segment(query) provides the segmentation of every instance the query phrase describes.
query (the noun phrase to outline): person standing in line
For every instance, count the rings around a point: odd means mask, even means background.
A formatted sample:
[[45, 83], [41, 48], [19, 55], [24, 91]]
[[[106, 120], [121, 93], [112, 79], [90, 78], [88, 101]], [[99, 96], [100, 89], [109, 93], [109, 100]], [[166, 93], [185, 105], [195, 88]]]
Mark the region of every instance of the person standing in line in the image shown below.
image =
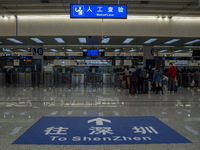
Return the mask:
[[137, 92], [137, 85], [136, 80], [137, 82], [137, 75], [138, 77], [137, 72], [135, 68], [136, 67], [132, 67], [130, 70], [130, 85], [129, 94], [136, 94]]
[[151, 69], [149, 73], [149, 78], [151, 82], [151, 91], [155, 93], [155, 82], [153, 82], [153, 77], [155, 69], [155, 67], [151, 68]]
[[200, 73], [197, 69], [194, 73], [193, 80], [194, 78], [195, 86], [194, 84], [195, 88], [198, 88], [200, 76]]
[[155, 82], [156, 88], [156, 93], [157, 95], [159, 91], [161, 91], [163, 95], [162, 82], [162, 80], [163, 74], [160, 68], [160, 66], [156, 66], [156, 68], [154, 72], [153, 78], [153, 82]]
[[126, 88], [129, 89], [129, 85], [128, 82], [130, 74], [129, 67], [127, 66], [124, 71], [126, 79]]
[[137, 82], [137, 94], [142, 94], [142, 90], [143, 84], [141, 76], [140, 78], [141, 69], [139, 69], [141, 68], [137, 69], [138, 76], [137, 80], [136, 84]]
[[169, 79], [168, 86], [168, 91], [173, 92], [174, 88], [174, 83], [176, 76], [176, 71], [177, 73], [176, 69], [177, 68], [173, 66], [173, 63], [169, 63], [169, 67], [170, 66], [168, 70], [166, 75]]

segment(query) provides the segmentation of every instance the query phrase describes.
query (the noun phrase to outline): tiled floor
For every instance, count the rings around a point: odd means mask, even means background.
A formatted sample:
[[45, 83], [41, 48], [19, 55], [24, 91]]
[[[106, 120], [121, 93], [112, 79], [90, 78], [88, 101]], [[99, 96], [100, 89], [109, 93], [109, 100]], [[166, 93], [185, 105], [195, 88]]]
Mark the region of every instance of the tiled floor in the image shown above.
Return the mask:
[[[129, 95], [126, 89], [119, 90], [113, 87], [108, 86], [93, 88], [90, 86], [85, 87], [81, 85], [71, 90], [64, 86], [45, 89], [41, 87], [40, 88], [26, 89], [13, 87], [7, 88], [0, 88], [0, 142], [1, 150], [78, 150], [141, 150], [199, 150], [200, 148], [200, 92], [195, 89], [180, 88], [177, 94], [167, 94], [163, 95], [157, 94], [147, 94]], [[42, 116], [155, 116], [163, 122], [191, 141], [191, 144], [170, 144], [122, 145], [68, 145], [12, 145], [13, 140], [14, 141], [31, 126]]]

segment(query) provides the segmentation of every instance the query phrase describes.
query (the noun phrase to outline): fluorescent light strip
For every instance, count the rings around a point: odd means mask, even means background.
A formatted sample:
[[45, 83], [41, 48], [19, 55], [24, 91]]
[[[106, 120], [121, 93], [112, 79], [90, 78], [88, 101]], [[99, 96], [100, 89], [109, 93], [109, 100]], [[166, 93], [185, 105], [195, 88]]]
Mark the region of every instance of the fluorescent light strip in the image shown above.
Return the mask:
[[22, 42], [13, 38], [7, 38], [7, 40], [8, 40], [15, 43], [20, 44], [22, 44]]
[[25, 52], [27, 52], [27, 50], [22, 49], [18, 49], [18, 51]]
[[72, 52], [74, 50], [70, 49], [67, 49], [68, 52]]
[[168, 51], [169, 50], [159, 50], [161, 51], [157, 51], [160, 53]]
[[3, 49], [3, 52], [14, 52], [12, 50], [8, 49]]
[[198, 39], [194, 40], [183, 44], [192, 44], [198, 42], [200, 42], [200, 39]]
[[57, 51], [56, 49], [50, 49], [50, 51], [54, 52], [58, 52]]
[[180, 41], [180, 39], [173, 39], [164, 43], [165, 44], [171, 44], [175, 42]]
[[135, 39], [133, 38], [126, 38], [123, 43], [126, 44], [127, 44], [133, 41]]
[[144, 42], [144, 44], [149, 44], [157, 40], [156, 38], [152, 38]]
[[54, 40], [55, 40], [59, 43], [65, 43], [65, 41], [61, 38], [54, 38]]
[[136, 50], [137, 49], [132, 49], [128, 52], [135, 52]]
[[45, 42], [42, 41], [38, 38], [29, 38], [32, 40], [37, 43], [41, 43], [40, 44]]
[[115, 49], [114, 52], [119, 52], [121, 50], [119, 49]]
[[105, 43], [104, 44], [109, 42], [110, 38], [103, 38], [101, 42], [101, 43]]
[[173, 52], [175, 53], [182, 52], [184, 50], [177, 50], [175, 51]]
[[87, 43], [86, 38], [78, 38], [79, 42], [82, 43], [86, 43], [86, 41]]
[[99, 49], [99, 52], [103, 52], [105, 50], [103, 49]]

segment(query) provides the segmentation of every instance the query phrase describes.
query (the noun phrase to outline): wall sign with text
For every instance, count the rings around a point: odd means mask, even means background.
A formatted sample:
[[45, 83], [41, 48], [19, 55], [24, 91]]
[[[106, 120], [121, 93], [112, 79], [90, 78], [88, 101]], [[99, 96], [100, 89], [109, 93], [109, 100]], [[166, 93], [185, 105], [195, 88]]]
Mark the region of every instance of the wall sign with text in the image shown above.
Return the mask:
[[71, 4], [70, 7], [70, 18], [111, 18], [126, 19], [127, 17], [127, 6], [125, 5], [87, 5]]

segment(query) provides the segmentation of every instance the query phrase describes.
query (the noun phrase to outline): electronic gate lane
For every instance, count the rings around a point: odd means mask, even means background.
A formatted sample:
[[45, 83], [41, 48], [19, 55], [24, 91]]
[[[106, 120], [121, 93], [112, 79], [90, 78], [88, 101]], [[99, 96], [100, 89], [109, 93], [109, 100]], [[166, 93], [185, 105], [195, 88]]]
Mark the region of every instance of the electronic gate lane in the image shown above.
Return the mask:
[[191, 143], [190, 141], [175, 131], [155, 117], [151, 116], [146, 116], [142, 117], [43, 117], [15, 141], [14, 140], [13, 144], [27, 144], [50, 145], [102, 145], [113, 144], [111, 145], [120, 144], [159, 144], [182, 143]]

